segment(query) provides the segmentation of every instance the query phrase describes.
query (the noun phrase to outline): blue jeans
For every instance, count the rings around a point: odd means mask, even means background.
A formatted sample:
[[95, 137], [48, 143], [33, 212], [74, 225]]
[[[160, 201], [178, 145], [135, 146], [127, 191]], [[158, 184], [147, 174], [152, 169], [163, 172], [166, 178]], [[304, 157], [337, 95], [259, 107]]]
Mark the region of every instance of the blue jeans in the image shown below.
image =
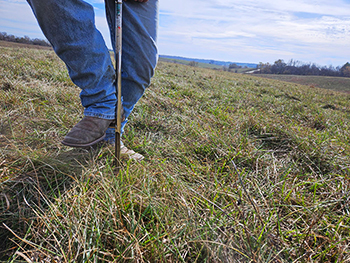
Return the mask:
[[[27, 0], [43, 32], [58, 56], [63, 60], [67, 67], [71, 79], [81, 90], [80, 97], [84, 110], [84, 115], [97, 117], [105, 119], [115, 119], [116, 92], [114, 84], [115, 74], [109, 51], [101, 34], [95, 27], [95, 14], [92, 6], [82, 0]], [[150, 0], [146, 3], [141, 3], [130, 0], [123, 3], [122, 70], [122, 93], [123, 103], [126, 119], [122, 124], [122, 131], [136, 103], [142, 96], [146, 88], [150, 85], [150, 81], [157, 63], [158, 53], [156, 44], [158, 19], [158, 0]], [[111, 34], [111, 39], [114, 39], [114, 0], [105, 0], [106, 14], [107, 20]], [[108, 129], [105, 140], [114, 140], [114, 129]]]

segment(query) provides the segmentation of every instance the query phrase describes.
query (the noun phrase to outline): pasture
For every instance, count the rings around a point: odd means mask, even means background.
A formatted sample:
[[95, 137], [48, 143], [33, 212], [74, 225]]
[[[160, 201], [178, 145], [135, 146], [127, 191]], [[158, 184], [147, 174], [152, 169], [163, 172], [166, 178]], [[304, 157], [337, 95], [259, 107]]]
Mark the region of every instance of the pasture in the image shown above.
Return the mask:
[[285, 75], [265, 74], [258, 74], [254, 75], [257, 76], [283, 81], [295, 83], [309, 86], [312, 88], [321, 88], [325, 89], [338, 91], [343, 92], [350, 93], [350, 78], [341, 77], [319, 76], [314, 76], [292, 75]]
[[183, 65], [160, 62], [151, 85], [135, 109], [126, 128], [123, 140], [127, 146], [145, 155], [145, 160], [139, 163], [125, 159], [121, 172], [116, 176], [113, 165], [114, 147], [96, 147], [89, 150], [79, 150], [63, 146], [60, 142], [72, 126], [80, 120], [83, 111], [78, 96], [80, 91], [70, 80], [65, 67], [52, 51], [14, 47], [0, 47], [0, 259], [4, 262], [336, 262], [348, 262], [350, 258], [350, 203], [350, 94], [255, 76], [196, 68]]

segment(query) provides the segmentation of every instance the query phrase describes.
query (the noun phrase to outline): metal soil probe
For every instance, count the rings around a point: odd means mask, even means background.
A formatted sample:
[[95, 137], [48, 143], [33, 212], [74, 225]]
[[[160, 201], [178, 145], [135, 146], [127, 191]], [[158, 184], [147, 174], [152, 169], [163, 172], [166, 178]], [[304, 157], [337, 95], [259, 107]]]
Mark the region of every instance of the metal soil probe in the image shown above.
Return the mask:
[[122, 112], [121, 89], [121, 71], [122, 49], [122, 0], [115, 0], [115, 23], [116, 21], [115, 30], [115, 53], [114, 51], [115, 59], [116, 88], [117, 96], [117, 103], [115, 119], [115, 124], [116, 122], [115, 129], [115, 163], [117, 171], [115, 172], [118, 174], [121, 167], [120, 155], [121, 147], [121, 129], [122, 115], [121, 117]]

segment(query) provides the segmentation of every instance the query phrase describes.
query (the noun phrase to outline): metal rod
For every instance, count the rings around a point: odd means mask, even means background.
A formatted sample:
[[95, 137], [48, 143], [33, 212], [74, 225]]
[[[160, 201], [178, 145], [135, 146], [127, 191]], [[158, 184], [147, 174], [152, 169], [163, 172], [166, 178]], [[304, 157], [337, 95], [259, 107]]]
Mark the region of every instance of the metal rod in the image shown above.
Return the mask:
[[122, 112], [121, 89], [121, 71], [122, 49], [122, 0], [115, 0], [115, 23], [116, 21], [115, 30], [115, 66], [116, 82], [117, 102], [115, 118], [115, 124], [116, 122], [115, 131], [115, 157], [116, 173], [118, 174], [120, 170], [121, 166], [120, 156], [121, 146], [121, 121], [122, 123], [121, 116]]

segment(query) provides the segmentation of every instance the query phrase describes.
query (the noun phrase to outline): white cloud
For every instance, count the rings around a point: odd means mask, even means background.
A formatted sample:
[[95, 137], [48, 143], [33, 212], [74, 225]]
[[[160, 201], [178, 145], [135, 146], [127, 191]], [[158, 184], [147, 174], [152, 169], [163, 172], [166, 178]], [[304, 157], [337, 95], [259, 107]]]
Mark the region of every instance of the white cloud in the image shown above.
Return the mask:
[[[325, 64], [341, 65], [350, 59], [350, 50], [347, 45], [350, 41], [350, 4], [348, 0], [307, 0], [282, 0], [278, 1], [270, 0], [159, 0], [160, 10], [159, 47], [161, 54], [167, 54], [246, 62], [272, 62], [280, 57], [286, 60], [291, 58]], [[25, 0], [0, 0], [0, 30], [12, 34], [44, 38], [29, 7]], [[86, 0], [94, 5], [96, 13], [96, 25], [105, 37], [107, 45], [110, 47], [109, 33], [107, 24], [104, 17], [103, 0]]]
[[[283, 0], [279, 1], [265, 0], [258, 1], [254, 0], [217, 0], [207, 1], [193, 0], [189, 1], [181, 0], [177, 1], [167, 0], [160, 0], [162, 19], [167, 20], [171, 13], [171, 23], [160, 26], [160, 35], [168, 39], [181, 37], [183, 42], [189, 47], [195, 45], [195, 50], [205, 49], [208, 55], [214, 54], [217, 50], [217, 56], [228, 58], [235, 61], [237, 57], [241, 57], [246, 62], [267, 60], [272, 61], [283, 55], [292, 58], [297, 58], [301, 60], [317, 59], [318, 63], [328, 63], [328, 57], [335, 57], [333, 64], [346, 63], [346, 57], [350, 57], [350, 52], [347, 47], [350, 42], [350, 17], [348, 13], [350, 5], [340, 0], [328, 1], [307, 1], [301, 0], [291, 1]], [[160, 43], [160, 49], [162, 53], [170, 53], [172, 49], [168, 49], [166, 44]], [[238, 54], [238, 50], [246, 56]], [[321, 51], [326, 59], [322, 59]]]
[[38, 26], [35, 18], [30, 7], [25, 0], [0, 0], [0, 31], [7, 32], [8, 34], [12, 34], [18, 36], [22, 36], [26, 35], [32, 38], [44, 38], [44, 36], [41, 32]]

